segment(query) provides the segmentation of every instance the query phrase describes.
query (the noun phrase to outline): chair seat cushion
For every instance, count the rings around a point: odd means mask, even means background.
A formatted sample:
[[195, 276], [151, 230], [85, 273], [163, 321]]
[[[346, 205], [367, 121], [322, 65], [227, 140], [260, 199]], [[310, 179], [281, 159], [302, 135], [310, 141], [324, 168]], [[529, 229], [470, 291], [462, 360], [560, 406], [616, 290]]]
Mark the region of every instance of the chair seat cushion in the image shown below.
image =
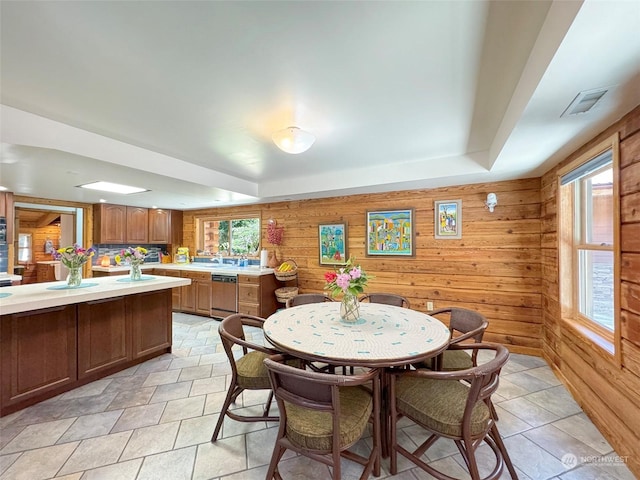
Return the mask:
[[[433, 432], [452, 437], [462, 437], [462, 422], [469, 390], [468, 386], [456, 380], [442, 380], [428, 379], [409, 376], [400, 376], [396, 383], [397, 410]], [[489, 408], [484, 402], [478, 401], [472, 410], [471, 419], [471, 433], [474, 438], [485, 433], [490, 416]]]
[[463, 350], [446, 350], [443, 354], [442, 370], [446, 371], [450, 371], [461, 370], [471, 368], [474, 366], [472, 360], [471, 355]]
[[[302, 407], [285, 402], [287, 418], [286, 433], [288, 439], [295, 445], [302, 448], [328, 452], [332, 451], [332, 415], [327, 412], [323, 412]], [[371, 393], [360, 387], [340, 387], [340, 449], [347, 447], [359, 440], [365, 430], [373, 408], [373, 401]]]
[[257, 351], [250, 351], [236, 361], [237, 373], [238, 373], [237, 384], [241, 387], [247, 389], [270, 389], [271, 387], [268, 375], [268, 371], [264, 365], [264, 360], [269, 354]]

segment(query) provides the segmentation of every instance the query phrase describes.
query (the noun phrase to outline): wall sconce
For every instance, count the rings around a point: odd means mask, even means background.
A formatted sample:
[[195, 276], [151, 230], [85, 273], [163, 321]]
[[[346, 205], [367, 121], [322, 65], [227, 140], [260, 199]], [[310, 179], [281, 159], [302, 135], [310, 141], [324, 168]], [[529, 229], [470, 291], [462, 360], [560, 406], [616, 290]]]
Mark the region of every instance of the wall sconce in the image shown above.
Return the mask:
[[494, 212], [494, 209], [497, 204], [497, 197], [495, 193], [489, 193], [485, 202], [484, 202], [486, 207], [490, 212]]
[[275, 144], [282, 150], [287, 153], [294, 154], [299, 154], [309, 149], [315, 141], [315, 136], [295, 126], [291, 126], [273, 133], [272, 138]]

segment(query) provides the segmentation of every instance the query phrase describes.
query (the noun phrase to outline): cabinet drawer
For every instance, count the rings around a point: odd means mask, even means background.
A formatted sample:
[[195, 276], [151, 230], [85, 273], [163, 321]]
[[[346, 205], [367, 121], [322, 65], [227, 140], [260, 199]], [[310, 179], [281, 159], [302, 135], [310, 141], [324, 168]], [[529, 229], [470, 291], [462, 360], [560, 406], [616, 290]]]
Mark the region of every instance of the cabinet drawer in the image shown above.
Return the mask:
[[242, 283], [258, 285], [260, 284], [260, 277], [258, 276], [245, 275], [239, 274], [238, 277], [238, 283]]
[[259, 285], [254, 285], [238, 284], [238, 298], [239, 302], [243, 302], [258, 303], [260, 296], [260, 289]]
[[181, 273], [181, 277], [186, 278], [194, 279], [195, 280], [206, 280], [211, 281], [211, 273], [209, 272], [204, 272], [186, 271], [182, 270]]
[[238, 313], [255, 316], [259, 316], [260, 312], [260, 308], [258, 304], [250, 303], [239, 303], [238, 306]]

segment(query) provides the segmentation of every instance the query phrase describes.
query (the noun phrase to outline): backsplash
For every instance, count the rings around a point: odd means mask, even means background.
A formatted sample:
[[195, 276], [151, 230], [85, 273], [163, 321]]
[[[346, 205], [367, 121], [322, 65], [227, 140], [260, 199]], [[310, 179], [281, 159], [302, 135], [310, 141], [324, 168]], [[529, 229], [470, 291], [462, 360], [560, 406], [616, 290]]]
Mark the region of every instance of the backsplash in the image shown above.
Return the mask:
[[[98, 244], [93, 246], [96, 250], [96, 254], [92, 259], [92, 265], [100, 265], [102, 259], [105, 255], [109, 256], [111, 265], [116, 265], [115, 256], [123, 250], [131, 245], [109, 244]], [[134, 245], [136, 246], [140, 246], [147, 249], [148, 253], [144, 263], [160, 263], [161, 261], [160, 254], [167, 251], [167, 245]]]

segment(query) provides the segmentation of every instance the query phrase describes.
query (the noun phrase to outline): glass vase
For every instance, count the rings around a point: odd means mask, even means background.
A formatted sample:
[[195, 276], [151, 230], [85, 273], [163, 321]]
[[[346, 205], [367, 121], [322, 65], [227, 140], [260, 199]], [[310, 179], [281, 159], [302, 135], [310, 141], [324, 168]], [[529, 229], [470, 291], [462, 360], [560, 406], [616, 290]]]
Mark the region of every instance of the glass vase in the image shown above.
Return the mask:
[[67, 278], [67, 287], [80, 287], [82, 280], [82, 271], [81, 267], [69, 267], [69, 272]]
[[340, 315], [342, 319], [346, 322], [354, 323], [358, 321], [359, 317], [359, 302], [357, 297], [353, 294], [349, 293], [345, 293], [341, 301], [340, 310]]
[[130, 280], [133, 281], [139, 281], [142, 279], [142, 275], [141, 271], [140, 264], [131, 264], [130, 273]]

